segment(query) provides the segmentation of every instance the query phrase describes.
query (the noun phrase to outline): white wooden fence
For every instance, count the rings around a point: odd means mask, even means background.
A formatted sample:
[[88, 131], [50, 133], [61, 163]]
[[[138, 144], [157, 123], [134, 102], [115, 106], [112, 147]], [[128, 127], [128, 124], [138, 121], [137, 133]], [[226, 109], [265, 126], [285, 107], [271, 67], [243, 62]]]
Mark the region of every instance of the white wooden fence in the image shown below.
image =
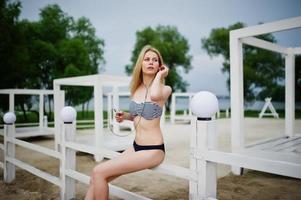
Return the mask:
[[[240, 166], [246, 168], [298, 178], [301, 178], [301, 162], [291, 161], [284, 162], [271, 158], [267, 158], [260, 155], [260, 153], [255, 156], [247, 153], [234, 153], [222, 152], [217, 150], [217, 143], [218, 139], [215, 120], [205, 121], [201, 121], [194, 118], [191, 124], [191, 140], [190, 145], [191, 149], [190, 160], [190, 168], [186, 168], [175, 165], [164, 163], [152, 169], [151, 170], [179, 177], [189, 181], [189, 199], [216, 199], [217, 172], [217, 163]], [[107, 158], [113, 158], [119, 155], [119, 153], [105, 149], [98, 148], [94, 146], [89, 146], [81, 144], [75, 142], [75, 137], [76, 127], [75, 122], [71, 123], [64, 123], [62, 131], [62, 147], [60, 152], [29, 143], [15, 138], [14, 124], [5, 124], [4, 145], [0, 147], [4, 150], [4, 161], [1, 165], [4, 169], [4, 181], [9, 182], [13, 181], [15, 177], [15, 165], [56, 185], [61, 188], [61, 199], [70, 199], [75, 197], [75, 180], [89, 185], [90, 177], [80, 172], [76, 171], [75, 165], [76, 161], [76, 151], [89, 153], [94, 155], [100, 153]], [[58, 159], [60, 160], [60, 176], [56, 177], [38, 169], [15, 158], [15, 144], [30, 149]], [[111, 194], [124, 199], [149, 199], [142, 196], [125, 190], [110, 184], [109, 186]]]

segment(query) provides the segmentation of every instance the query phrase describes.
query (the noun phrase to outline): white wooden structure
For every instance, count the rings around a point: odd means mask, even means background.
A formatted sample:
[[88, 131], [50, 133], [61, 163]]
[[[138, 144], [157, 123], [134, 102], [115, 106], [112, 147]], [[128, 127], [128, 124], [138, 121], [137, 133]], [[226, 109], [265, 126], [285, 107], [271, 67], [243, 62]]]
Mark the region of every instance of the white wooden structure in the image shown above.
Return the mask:
[[[119, 87], [129, 87], [130, 77], [122, 76], [104, 75], [96, 74], [98, 75], [93, 75], [73, 77], [67, 78], [55, 79], [53, 83], [54, 92], [55, 114], [55, 145], [58, 150], [61, 138], [61, 126], [62, 126], [59, 114], [61, 109], [65, 106], [65, 102], [64, 98], [60, 96], [59, 91], [61, 86], [80, 86], [93, 87], [94, 89], [94, 136], [87, 138], [82, 138], [84, 143], [90, 142], [94, 146], [98, 148], [103, 147], [104, 140], [103, 109], [103, 93], [104, 87], [112, 87], [115, 96], [117, 96]], [[95, 159], [98, 161], [102, 160], [103, 156], [99, 154], [100, 155], [95, 155]], [[115, 143], [118, 143], [117, 138], [115, 138]]]
[[[171, 106], [170, 115], [170, 119], [171, 123], [175, 123], [177, 121], [186, 121], [190, 122], [192, 118], [192, 114], [190, 106], [191, 99], [194, 94], [195, 93], [172, 93]], [[176, 101], [177, 97], [184, 97], [188, 98], [189, 103], [188, 108], [188, 114], [187, 111], [185, 111], [183, 112], [185, 113], [180, 115], [176, 114], [177, 109], [176, 106]]]
[[[16, 137], [19, 138], [30, 137], [35, 136], [39, 136], [54, 135], [54, 128], [52, 128], [48, 127], [48, 125], [47, 116], [44, 116], [44, 96], [47, 95], [54, 95], [53, 90], [33, 89], [0, 89], [0, 94], [9, 95], [9, 111], [11, 112], [15, 112], [15, 101], [16, 95], [31, 95], [29, 96], [38, 95], [39, 97], [39, 120], [38, 124], [34, 123], [28, 123], [18, 124], [16, 125], [23, 126], [27, 126], [25, 127], [16, 128]], [[63, 97], [64, 93], [63, 91], [59, 91], [59, 92]]]
[[[57, 151], [24, 141], [15, 138], [15, 124], [6, 124], [4, 127], [5, 131], [4, 138], [4, 145], [0, 146], [4, 153], [4, 163], [0, 163], [0, 167], [4, 169], [4, 182], [12, 182], [15, 178], [15, 166], [25, 170], [58, 186], [61, 191], [60, 196], [62, 200], [67, 199], [71, 199], [75, 197], [75, 180], [89, 185], [90, 177], [76, 170], [76, 151], [85, 152], [94, 155], [101, 153], [105, 158], [113, 158], [119, 155], [120, 153], [107, 149], [83, 144], [75, 140], [76, 125], [75, 121], [72, 123], [66, 123], [62, 124], [60, 147], [61, 151]], [[150, 169], [155, 171], [178, 177], [189, 181], [190, 188], [189, 191], [189, 199], [198, 200], [201, 192], [199, 185], [200, 185], [202, 180], [199, 173], [201, 168], [197, 152], [202, 148], [198, 142], [196, 132], [191, 130], [193, 134], [191, 134], [191, 141], [190, 168], [187, 168], [171, 164], [163, 163], [157, 167]], [[50, 173], [40, 170], [15, 157], [15, 146], [16, 145], [56, 158], [60, 160], [60, 175], [58, 176], [51, 175]], [[113, 185], [109, 184], [110, 192], [113, 195], [123, 199], [140, 199], [145, 200], [149, 198], [136, 194]], [[214, 134], [215, 129], [209, 129]], [[193, 120], [195, 125], [196, 120]], [[192, 128], [196, 128], [193, 125]]]
[[[265, 103], [260, 113], [259, 114], [259, 118], [262, 118], [264, 116], [273, 116], [275, 118], [279, 118], [279, 116], [271, 102], [272, 98], [265, 98]], [[266, 113], [267, 109], [268, 108], [269, 108], [271, 112], [270, 113]]]
[[[192, 125], [193, 129], [196, 133], [196, 137], [195, 141], [199, 148], [194, 152], [199, 168], [198, 181], [199, 199], [216, 199], [217, 187], [217, 179], [216, 172], [218, 163], [228, 165], [232, 165], [254, 170], [292, 177], [295, 178], [301, 179], [301, 151], [297, 154], [293, 154], [289, 152], [283, 152], [279, 155], [274, 154], [260, 149], [245, 149], [236, 153], [225, 152], [217, 150], [218, 142], [218, 136], [216, 132], [216, 120], [210, 121], [198, 121]], [[301, 140], [299, 135], [299, 141], [295, 141], [295, 143], [300, 145]]]
[[[275, 157], [279, 158], [279, 162], [283, 161], [291, 157], [292, 161], [295, 156], [294, 151], [300, 148], [300, 144], [295, 146], [293, 141], [300, 140], [300, 135], [296, 134], [294, 129], [295, 115], [295, 86], [294, 82], [295, 78], [295, 55], [301, 54], [301, 47], [289, 48], [283, 47], [273, 43], [256, 38], [255, 36], [270, 33], [292, 29], [301, 27], [301, 17], [297, 17], [289, 19], [253, 26], [231, 31], [230, 34], [230, 55], [231, 105], [231, 138], [232, 152], [237, 153], [247, 150], [254, 154], [265, 155], [265, 159], [269, 159]], [[247, 148], [245, 144], [244, 121], [244, 114], [243, 75], [243, 44], [249, 45], [280, 53], [285, 56], [285, 131], [283, 137], [262, 142], [259, 142], [258, 145], [252, 145]], [[233, 167], [233, 171], [236, 175], [240, 173], [240, 169], [236, 167]], [[278, 145], [277, 149], [281, 149], [284, 151], [276, 152], [275, 149]], [[287, 174], [291, 173], [289, 168], [286, 169]], [[243, 167], [243, 165], [236, 165], [239, 167]], [[285, 145], [278, 146], [285, 143]]]
[[[170, 118], [170, 122], [173, 124], [177, 122], [186, 122], [190, 123], [193, 117], [190, 106], [190, 103], [192, 98], [195, 93], [186, 93], [174, 92], [176, 93], [172, 93], [171, 101]], [[188, 98], [188, 109], [186, 110], [184, 110], [183, 114], [177, 114], [177, 98], [182, 98], [180, 97]], [[225, 111], [225, 117], [228, 118], [229, 118], [230, 114], [229, 113], [229, 108], [226, 108]], [[219, 109], [215, 117], [218, 118], [220, 118], [221, 111]]]
[[118, 94], [116, 90], [112, 90], [114, 91], [107, 94], [107, 99], [108, 117], [108, 124], [111, 125], [114, 130], [114, 132], [120, 132], [120, 129], [123, 128], [128, 128], [132, 131], [134, 130], [134, 126], [132, 121], [126, 120], [125, 119], [122, 123], [118, 123], [115, 118], [113, 109], [116, 109], [117, 111], [120, 109], [119, 105], [119, 97], [129, 97], [131, 93], [127, 92], [119, 92]]
[[[165, 162], [157, 167], [150, 169], [155, 171], [179, 177], [189, 181], [189, 199], [194, 200], [205, 199], [209, 200], [216, 199], [217, 183], [217, 164], [235, 165], [250, 169], [283, 175], [301, 179], [301, 157], [297, 155], [285, 157], [280, 161], [277, 156], [267, 158], [259, 149], [257, 152], [245, 150], [244, 152], [233, 153], [218, 151], [218, 137], [216, 124], [216, 120], [204, 121], [197, 120], [194, 116], [191, 123], [190, 156], [190, 167], [188, 168], [166, 163]], [[0, 167], [4, 169], [4, 182], [12, 182], [15, 178], [15, 166], [25, 170], [54, 184], [60, 188], [60, 196], [62, 200], [67, 199], [71, 199], [75, 197], [75, 180], [89, 185], [90, 177], [76, 170], [76, 151], [85, 152], [91, 154], [98, 154], [99, 152], [107, 158], [114, 158], [120, 154], [111, 150], [89, 146], [75, 141], [76, 123], [65, 123], [62, 127], [61, 150], [60, 152], [27, 142], [15, 138], [15, 128], [14, 124], [8, 124], [4, 126], [4, 145], [0, 146], [4, 153], [4, 162], [0, 163]], [[60, 176], [54, 176], [47, 172], [38, 169], [15, 157], [15, 145], [21, 146], [28, 149], [42, 153], [60, 160]], [[110, 184], [109, 183], [110, 193], [113, 195], [123, 199], [150, 199]]]

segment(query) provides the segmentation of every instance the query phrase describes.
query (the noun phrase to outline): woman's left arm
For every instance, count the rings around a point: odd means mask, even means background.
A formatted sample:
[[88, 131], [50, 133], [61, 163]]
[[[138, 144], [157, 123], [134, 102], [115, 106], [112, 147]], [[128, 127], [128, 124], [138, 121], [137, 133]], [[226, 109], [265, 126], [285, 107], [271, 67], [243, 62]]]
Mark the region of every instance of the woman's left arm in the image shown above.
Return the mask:
[[168, 70], [169, 70], [166, 66], [162, 66], [163, 68], [163, 69], [159, 71], [156, 75], [151, 87], [150, 93], [150, 97], [152, 101], [159, 101], [164, 99], [165, 100], [168, 98], [171, 93], [171, 88], [170, 86], [166, 86], [161, 83], [161, 79], [164, 79], [168, 74]]

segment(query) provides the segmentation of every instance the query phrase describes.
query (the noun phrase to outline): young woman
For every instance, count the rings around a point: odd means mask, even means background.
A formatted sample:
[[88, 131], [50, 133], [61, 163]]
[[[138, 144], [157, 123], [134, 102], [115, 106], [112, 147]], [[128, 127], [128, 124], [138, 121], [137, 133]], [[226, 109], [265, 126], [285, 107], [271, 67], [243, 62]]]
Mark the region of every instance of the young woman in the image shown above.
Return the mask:
[[148, 45], [141, 50], [133, 72], [130, 90], [131, 92], [131, 100], [129, 113], [125, 112], [118, 112], [115, 117], [118, 122], [122, 122], [124, 120], [132, 120], [136, 129], [136, 136], [132, 146], [126, 150], [117, 158], [103, 162], [96, 166], [93, 170], [91, 178], [91, 182], [85, 199], [108, 199], [109, 194], [108, 183], [117, 177], [121, 175], [137, 171], [154, 167], [160, 164], [164, 159], [165, 151], [162, 133], [160, 127], [160, 117], [162, 114], [162, 109], [171, 92], [171, 87], [164, 85], [164, 79], [168, 74], [168, 68], [163, 63], [162, 57], [158, 50]]

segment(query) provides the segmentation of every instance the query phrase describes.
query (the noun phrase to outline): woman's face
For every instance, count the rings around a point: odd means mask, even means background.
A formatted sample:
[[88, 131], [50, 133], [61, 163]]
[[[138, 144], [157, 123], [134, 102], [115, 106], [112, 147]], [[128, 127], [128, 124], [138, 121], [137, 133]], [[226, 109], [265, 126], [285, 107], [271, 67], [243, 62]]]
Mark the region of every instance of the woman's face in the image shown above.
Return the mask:
[[154, 52], [153, 51], [149, 51], [145, 53], [142, 63], [142, 71], [143, 73], [148, 75], [152, 75], [156, 74], [159, 70], [159, 59], [158, 55]]

